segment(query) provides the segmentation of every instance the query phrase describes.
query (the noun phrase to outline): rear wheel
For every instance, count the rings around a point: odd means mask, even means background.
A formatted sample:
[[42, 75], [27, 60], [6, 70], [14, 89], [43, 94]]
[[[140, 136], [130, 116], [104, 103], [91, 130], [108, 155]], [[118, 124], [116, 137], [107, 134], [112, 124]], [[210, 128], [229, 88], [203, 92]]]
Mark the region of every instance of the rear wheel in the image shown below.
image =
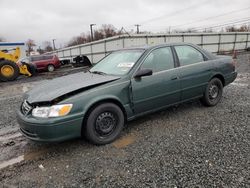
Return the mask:
[[85, 137], [92, 143], [94, 144], [101, 145], [110, 143], [116, 139], [118, 137], [122, 130], [124, 125], [124, 115], [121, 109], [116, 105], [112, 103], [103, 103], [94, 108], [89, 114], [89, 115], [85, 123], [84, 129], [83, 129]]
[[53, 72], [55, 69], [54, 65], [48, 65], [47, 68], [48, 72]]
[[220, 79], [216, 78], [212, 78], [214, 79], [211, 79], [207, 86], [204, 94], [201, 100], [202, 103], [206, 106], [213, 106], [217, 105], [220, 101], [222, 97], [223, 89], [223, 85]]
[[3, 81], [11, 81], [16, 79], [19, 75], [19, 68], [17, 64], [11, 61], [7, 60], [4, 60], [0, 62], [0, 80]]

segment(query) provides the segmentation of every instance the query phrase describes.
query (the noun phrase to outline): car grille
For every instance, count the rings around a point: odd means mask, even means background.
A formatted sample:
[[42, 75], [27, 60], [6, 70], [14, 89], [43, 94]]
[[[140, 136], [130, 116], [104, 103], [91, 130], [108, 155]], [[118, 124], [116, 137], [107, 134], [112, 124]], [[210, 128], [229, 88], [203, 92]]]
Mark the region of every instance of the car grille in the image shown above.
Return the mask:
[[25, 99], [21, 106], [21, 112], [25, 115], [27, 115], [31, 112], [32, 108], [32, 107]]

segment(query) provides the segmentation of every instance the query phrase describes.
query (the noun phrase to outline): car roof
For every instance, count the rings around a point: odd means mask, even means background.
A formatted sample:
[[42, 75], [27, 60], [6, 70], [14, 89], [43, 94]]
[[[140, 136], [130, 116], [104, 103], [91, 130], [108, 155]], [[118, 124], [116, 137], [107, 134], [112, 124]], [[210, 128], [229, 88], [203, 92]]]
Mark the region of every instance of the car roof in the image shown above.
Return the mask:
[[151, 46], [152, 45], [138, 46], [130, 47], [117, 50], [114, 51], [132, 50], [144, 50], [153, 49], [159, 47], [169, 46], [180, 45], [185, 45], [198, 46], [191, 43], [181, 42], [176, 42], [174, 43], [167, 43], [155, 45]]
[[142, 50], [147, 51], [145, 50], [150, 50], [161, 47], [173, 46], [184, 45], [188, 45], [193, 47], [197, 49], [200, 49], [198, 50], [204, 53], [202, 54], [204, 54], [210, 59], [215, 59], [215, 56], [211, 53], [205, 50], [199, 46], [191, 43], [183, 42], [177, 42], [173, 43], [169, 42], [169, 43], [160, 44], [151, 46], [148, 45], [144, 46], [133, 47], [125, 48], [119, 50], [115, 50], [114, 52], [116, 51], [133, 50]]

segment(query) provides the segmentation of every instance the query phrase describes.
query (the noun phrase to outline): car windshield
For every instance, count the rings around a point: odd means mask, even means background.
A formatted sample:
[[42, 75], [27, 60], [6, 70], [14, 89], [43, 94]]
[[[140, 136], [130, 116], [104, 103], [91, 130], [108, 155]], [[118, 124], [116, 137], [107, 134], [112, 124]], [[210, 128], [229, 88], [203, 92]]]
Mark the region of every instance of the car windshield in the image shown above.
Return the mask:
[[103, 74], [120, 75], [124, 75], [127, 73], [128, 73], [135, 63], [139, 58], [143, 52], [143, 50], [128, 50], [124, 51], [120, 51], [114, 52], [104, 58], [92, 68], [90, 70], [91, 73]]

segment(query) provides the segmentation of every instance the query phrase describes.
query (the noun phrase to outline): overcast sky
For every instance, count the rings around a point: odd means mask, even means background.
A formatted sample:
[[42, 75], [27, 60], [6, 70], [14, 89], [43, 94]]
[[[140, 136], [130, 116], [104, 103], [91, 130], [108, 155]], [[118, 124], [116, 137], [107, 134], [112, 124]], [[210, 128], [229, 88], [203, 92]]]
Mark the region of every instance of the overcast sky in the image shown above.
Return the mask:
[[[213, 25], [218, 25], [232, 21], [245, 20], [250, 18], [250, 0], [244, 0], [231, 1], [227, 0], [138, 0], [49, 0], [0, 0], [0, 16], [2, 25], [0, 27], [0, 36], [9, 42], [24, 42], [29, 38], [35, 40], [38, 46], [44, 41], [50, 41], [56, 38], [56, 47], [58, 48], [66, 43], [73, 37], [78, 35], [83, 32], [89, 32], [89, 23], [95, 23], [94, 29], [99, 27], [103, 24], [112, 24], [119, 30], [122, 26], [128, 31], [135, 30], [134, 24], [141, 24], [140, 30], [144, 31], [159, 32], [164, 32], [168, 31], [170, 26], [171, 30], [179, 28], [182, 29], [194, 27], [207, 27]], [[211, 19], [205, 19], [227, 13], [233, 11], [233, 13]], [[199, 20], [203, 21], [197, 22]]]

